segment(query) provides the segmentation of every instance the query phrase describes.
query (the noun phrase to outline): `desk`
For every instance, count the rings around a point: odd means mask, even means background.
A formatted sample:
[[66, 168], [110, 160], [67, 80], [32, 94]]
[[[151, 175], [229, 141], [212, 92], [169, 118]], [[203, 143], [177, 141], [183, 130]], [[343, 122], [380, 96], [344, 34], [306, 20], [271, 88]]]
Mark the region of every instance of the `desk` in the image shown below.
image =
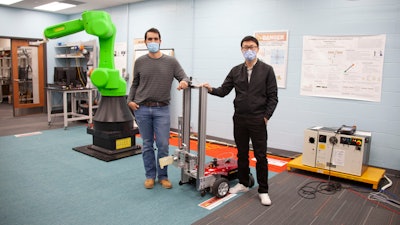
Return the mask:
[[[89, 124], [93, 123], [92, 122], [92, 116], [93, 112], [92, 111], [93, 103], [92, 92], [96, 89], [91, 88], [69, 89], [65, 89], [57, 87], [47, 87], [47, 105], [48, 123], [50, 126], [52, 117], [63, 116], [64, 120], [64, 129], [67, 129], [68, 125], [68, 122], [72, 121], [83, 120], [89, 120]], [[63, 113], [52, 113], [52, 92], [57, 92], [62, 93], [63, 97]], [[85, 92], [88, 96], [87, 100], [89, 105], [88, 110], [88, 115], [77, 113], [76, 100], [82, 100], [77, 98], [77, 94], [85, 94]], [[68, 112], [68, 94], [70, 97], [71, 110], [72, 111]]]

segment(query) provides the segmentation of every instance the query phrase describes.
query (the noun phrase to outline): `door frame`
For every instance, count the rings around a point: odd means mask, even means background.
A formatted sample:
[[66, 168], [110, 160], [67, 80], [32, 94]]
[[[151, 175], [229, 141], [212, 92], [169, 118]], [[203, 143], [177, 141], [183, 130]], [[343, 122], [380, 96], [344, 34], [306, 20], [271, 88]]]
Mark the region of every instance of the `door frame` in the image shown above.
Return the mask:
[[19, 96], [18, 89], [19, 91], [18, 74], [18, 48], [22, 46], [30, 46], [29, 43], [37, 41], [39, 39], [25, 38], [21, 38], [9, 37], [11, 40], [11, 51], [12, 59], [11, 57], [12, 67], [12, 83], [13, 115], [14, 117], [27, 115], [39, 113], [43, 113], [46, 111], [45, 86], [47, 82], [47, 69], [46, 44], [34, 45], [38, 47], [38, 73], [39, 103], [31, 103], [19, 104]]

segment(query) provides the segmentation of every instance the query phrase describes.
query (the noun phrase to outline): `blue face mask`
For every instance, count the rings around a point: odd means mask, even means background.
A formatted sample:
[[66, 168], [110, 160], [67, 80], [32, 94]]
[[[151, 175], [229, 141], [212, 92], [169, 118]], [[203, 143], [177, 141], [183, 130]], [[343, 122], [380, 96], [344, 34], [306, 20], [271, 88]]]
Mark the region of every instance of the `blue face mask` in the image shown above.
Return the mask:
[[155, 53], [159, 51], [159, 43], [153, 42], [149, 42], [151, 43], [147, 43], [147, 47], [148, 49], [151, 53]]
[[247, 61], [251, 61], [255, 59], [257, 55], [256, 51], [250, 50], [250, 49], [248, 50], [244, 52], [243, 51], [243, 55], [246, 60]]

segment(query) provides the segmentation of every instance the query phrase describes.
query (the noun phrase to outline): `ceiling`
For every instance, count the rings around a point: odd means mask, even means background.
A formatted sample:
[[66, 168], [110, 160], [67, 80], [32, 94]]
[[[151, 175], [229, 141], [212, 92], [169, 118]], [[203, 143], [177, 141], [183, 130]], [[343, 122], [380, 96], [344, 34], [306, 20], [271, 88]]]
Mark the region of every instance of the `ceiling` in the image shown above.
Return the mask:
[[67, 9], [58, 11], [53, 13], [63, 14], [67, 15], [76, 14], [82, 13], [83, 11], [92, 10], [102, 9], [130, 3], [146, 1], [150, 0], [25, 0], [20, 2], [19, 2], [9, 6], [9, 7], [18, 8], [24, 9], [35, 10], [34, 7], [56, 1], [68, 3], [77, 4], [77, 6], [72, 8]]

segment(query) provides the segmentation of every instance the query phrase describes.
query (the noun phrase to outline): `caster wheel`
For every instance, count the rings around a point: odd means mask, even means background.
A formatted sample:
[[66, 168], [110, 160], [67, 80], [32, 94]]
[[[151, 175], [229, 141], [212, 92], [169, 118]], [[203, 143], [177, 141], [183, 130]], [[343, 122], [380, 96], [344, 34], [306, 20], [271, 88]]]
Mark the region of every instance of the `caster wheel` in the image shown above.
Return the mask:
[[255, 180], [252, 174], [250, 172], [249, 177], [249, 182], [250, 180], [249, 185], [250, 188], [254, 186], [255, 182]]

